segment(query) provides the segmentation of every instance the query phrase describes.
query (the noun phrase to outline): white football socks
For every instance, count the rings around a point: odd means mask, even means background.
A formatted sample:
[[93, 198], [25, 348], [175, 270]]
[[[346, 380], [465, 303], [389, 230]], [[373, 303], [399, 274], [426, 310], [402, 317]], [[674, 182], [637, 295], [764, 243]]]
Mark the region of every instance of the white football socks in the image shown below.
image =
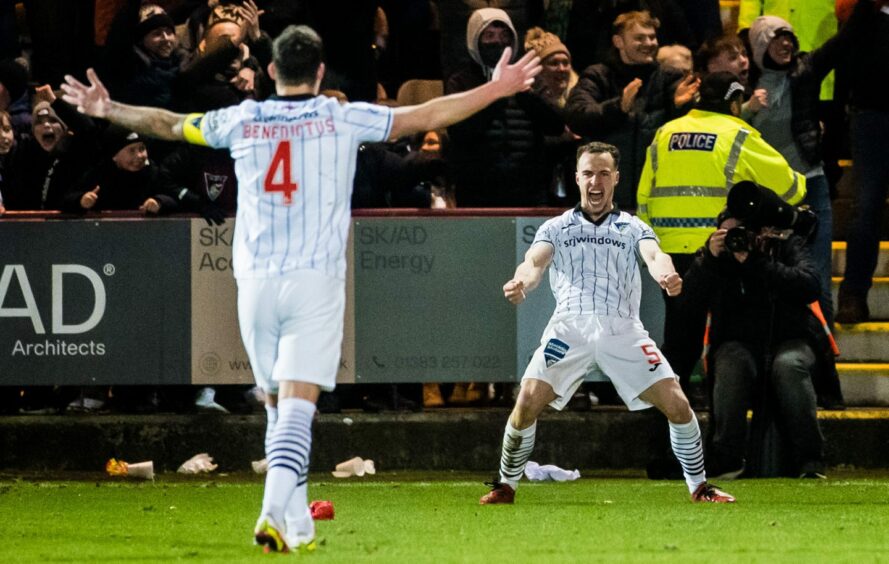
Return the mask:
[[701, 435], [697, 419], [693, 412], [692, 420], [684, 424], [676, 424], [669, 421], [669, 431], [672, 450], [680, 463], [690, 493], [694, 492], [706, 480]]
[[508, 421], [506, 425], [502, 446], [502, 450], [500, 470], [500, 481], [516, 489], [526, 464], [529, 459], [534, 447], [537, 421], [524, 430], [516, 430]]
[[311, 449], [311, 431], [312, 419], [315, 412], [315, 406], [312, 402], [299, 398], [285, 398], [278, 401], [278, 419], [267, 445], [268, 471], [266, 479], [261, 517], [271, 517], [280, 527], [284, 522], [285, 510], [298, 485], [305, 482]]

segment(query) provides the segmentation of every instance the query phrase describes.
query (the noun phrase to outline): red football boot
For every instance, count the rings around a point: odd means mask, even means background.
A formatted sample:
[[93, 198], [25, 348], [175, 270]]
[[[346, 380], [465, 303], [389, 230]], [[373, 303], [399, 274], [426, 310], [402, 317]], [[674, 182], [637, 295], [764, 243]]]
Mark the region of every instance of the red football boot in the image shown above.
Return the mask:
[[492, 490], [480, 498], [479, 503], [482, 504], [514, 504], [515, 491], [512, 487], [496, 479], [492, 482], [486, 482], [485, 485], [491, 486]]
[[705, 482], [699, 486], [691, 496], [691, 501], [696, 502], [725, 503], [733, 503], [736, 501], [733, 496], [719, 489], [713, 485]]

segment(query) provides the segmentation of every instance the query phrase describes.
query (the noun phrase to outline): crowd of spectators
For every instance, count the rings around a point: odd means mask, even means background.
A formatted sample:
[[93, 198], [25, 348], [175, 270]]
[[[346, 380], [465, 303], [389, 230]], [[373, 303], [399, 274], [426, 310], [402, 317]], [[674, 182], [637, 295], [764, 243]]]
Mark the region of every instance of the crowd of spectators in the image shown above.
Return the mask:
[[[578, 201], [573, 166], [577, 146], [591, 140], [610, 142], [620, 148], [622, 165], [614, 203], [628, 211], [636, 208], [640, 174], [657, 129], [691, 111], [699, 98], [700, 78], [714, 72], [729, 71], [745, 89], [740, 118], [760, 130], [796, 170], [808, 178], [809, 201], [819, 220], [818, 235], [810, 242], [821, 277], [821, 305], [832, 325], [829, 289], [831, 222], [831, 162], [825, 157], [819, 123], [846, 106], [846, 91], [825, 96], [821, 79], [833, 68], [846, 73], [857, 108], [875, 113], [874, 119], [856, 121], [862, 159], [868, 157], [867, 127], [886, 123], [886, 97], [873, 95], [863, 73], [886, 73], [886, 32], [886, 0], [859, 0], [874, 15], [869, 27], [857, 33], [814, 35], [811, 21], [787, 21], [789, 14], [766, 13], [758, 2], [742, 1], [741, 31], [721, 19], [718, 0], [549, 0], [515, 0], [478, 4], [459, 0], [177, 0], [90, 2], [64, 2], [65, 10], [50, 12], [41, 2], [1, 4], [0, 18], [0, 213], [37, 209], [86, 216], [101, 210], [131, 210], [150, 216], [178, 212], [197, 213], [216, 225], [235, 214], [237, 191], [232, 158], [224, 151], [154, 141], [85, 117], [54, 94], [67, 73], [82, 79], [86, 68], [95, 66], [116, 101], [196, 113], [270, 96], [275, 89], [265, 70], [271, 58], [271, 40], [289, 24], [305, 23], [318, 30], [325, 42], [325, 94], [347, 100], [397, 104], [390, 96], [409, 80], [439, 81], [444, 93], [463, 92], [487, 81], [506, 46], [516, 57], [533, 48], [545, 67], [531, 90], [496, 103], [446, 131], [430, 131], [417, 138], [361, 146], [352, 207], [497, 207], [572, 206]], [[878, 221], [869, 216], [859, 222], [857, 245], [862, 259], [846, 267], [863, 275], [844, 286], [839, 318], [845, 321], [866, 320], [867, 271]], [[350, 394], [370, 408], [412, 408], [448, 405], [439, 389], [387, 388], [383, 392], [362, 390]], [[452, 404], [485, 403], [496, 399], [486, 384], [455, 385]], [[868, 203], [886, 195], [885, 157], [869, 176]], [[850, 52], [864, 47], [872, 68], [856, 63]], [[216, 409], [220, 404], [204, 389], [197, 404]], [[349, 403], [345, 393], [329, 404], [333, 410]]]

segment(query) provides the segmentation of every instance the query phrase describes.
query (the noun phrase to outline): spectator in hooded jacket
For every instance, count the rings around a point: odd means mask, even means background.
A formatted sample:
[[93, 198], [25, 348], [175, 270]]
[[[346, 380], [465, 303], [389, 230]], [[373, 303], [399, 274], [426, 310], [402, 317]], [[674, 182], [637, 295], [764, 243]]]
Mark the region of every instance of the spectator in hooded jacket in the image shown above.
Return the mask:
[[754, 63], [760, 70], [760, 75], [754, 87], [767, 91], [767, 103], [754, 113], [744, 118], [762, 133], [763, 139], [779, 151], [793, 168], [806, 176], [807, 193], [805, 203], [811, 206], [818, 219], [818, 228], [809, 245], [820, 274], [821, 292], [819, 302], [829, 324], [833, 323], [833, 311], [831, 289], [831, 271], [832, 213], [829, 184], [824, 169], [822, 133], [818, 106], [822, 80], [835, 66], [849, 46], [860, 17], [851, 19], [840, 32], [820, 47], [809, 53], [799, 52], [799, 42], [790, 23], [776, 16], [761, 16], [754, 21], [749, 33]]
[[[552, 167], [546, 162], [544, 147], [544, 135], [560, 135], [564, 129], [564, 122], [554, 108], [534, 92], [524, 92], [501, 100], [462, 122], [452, 125], [448, 130], [451, 143], [449, 161], [456, 192], [457, 204], [461, 207], [541, 206], [547, 203], [547, 188], [550, 184]], [[490, 81], [497, 62], [507, 46], [518, 55], [519, 39], [506, 11], [493, 8], [483, 8], [473, 12], [467, 24], [467, 45], [472, 61], [456, 72], [445, 84], [445, 94], [466, 91]]]

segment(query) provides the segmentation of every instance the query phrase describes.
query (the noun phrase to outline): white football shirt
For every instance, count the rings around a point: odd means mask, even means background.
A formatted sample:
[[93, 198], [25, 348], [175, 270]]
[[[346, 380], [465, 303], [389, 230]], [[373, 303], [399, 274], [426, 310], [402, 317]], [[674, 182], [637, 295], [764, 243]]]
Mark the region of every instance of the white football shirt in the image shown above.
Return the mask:
[[643, 239], [657, 239], [652, 229], [636, 217], [624, 212], [614, 211], [605, 216], [598, 225], [588, 220], [577, 207], [545, 222], [538, 230], [532, 244], [551, 244], [555, 249], [549, 271], [551, 288], [557, 303], [555, 315], [565, 312], [638, 319], [641, 295], [641, 282], [637, 257], [637, 245]]
[[278, 276], [298, 269], [314, 269], [340, 279], [345, 278], [345, 253], [351, 216], [350, 205], [358, 148], [361, 143], [384, 141], [391, 132], [393, 114], [390, 108], [364, 103], [341, 104], [333, 98], [303, 95], [268, 99], [260, 102], [249, 100], [235, 106], [189, 117], [188, 127], [197, 128], [208, 145], [215, 148], [228, 148], [234, 160], [238, 184], [238, 201], [232, 253], [235, 278], [264, 278]]

